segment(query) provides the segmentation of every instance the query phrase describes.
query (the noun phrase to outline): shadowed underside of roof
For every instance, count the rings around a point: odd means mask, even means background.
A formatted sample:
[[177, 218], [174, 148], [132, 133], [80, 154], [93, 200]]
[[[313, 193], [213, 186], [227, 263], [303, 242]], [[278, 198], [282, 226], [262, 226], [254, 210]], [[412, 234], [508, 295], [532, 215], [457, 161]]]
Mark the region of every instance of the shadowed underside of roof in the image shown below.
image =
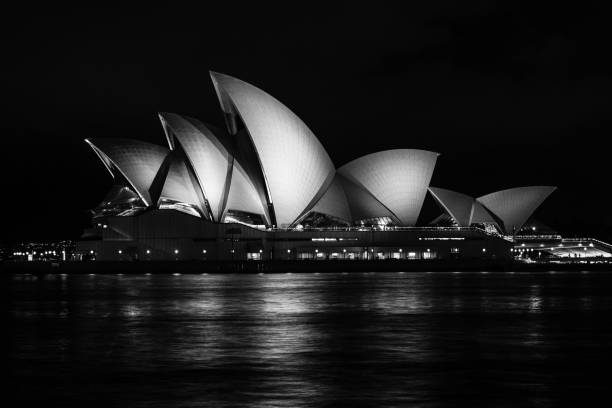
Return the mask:
[[451, 216], [458, 226], [465, 227], [475, 224], [489, 223], [498, 224], [484, 207], [472, 197], [461, 193], [450, 190], [434, 187], [429, 187], [429, 191], [445, 212]]
[[433, 187], [429, 187], [429, 191], [439, 204], [455, 221], [459, 226], [466, 227], [470, 225], [473, 208], [474, 198], [464, 194], [449, 190]]
[[387, 217], [392, 219], [396, 223], [400, 223], [396, 216], [368, 191], [340, 175], [337, 176], [340, 181], [347, 198], [348, 204], [353, 223], [354, 222], [362, 220]]
[[339, 175], [336, 176], [326, 192], [310, 211], [328, 215], [348, 222], [352, 222], [352, 217], [347, 198]]

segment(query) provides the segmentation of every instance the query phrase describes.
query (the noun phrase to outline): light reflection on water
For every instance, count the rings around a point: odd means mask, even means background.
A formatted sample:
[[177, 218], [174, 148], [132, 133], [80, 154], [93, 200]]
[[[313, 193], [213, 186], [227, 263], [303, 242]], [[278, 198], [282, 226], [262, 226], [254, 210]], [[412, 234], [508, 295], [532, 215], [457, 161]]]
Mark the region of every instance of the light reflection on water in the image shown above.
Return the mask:
[[606, 376], [599, 376], [612, 362], [607, 352], [612, 337], [609, 316], [612, 311], [612, 277], [605, 274], [410, 273], [297, 274], [153, 275], [15, 276], [10, 282], [10, 311], [15, 326], [10, 333], [13, 387], [24, 407], [52, 400], [67, 406], [80, 406], [85, 399], [89, 405], [148, 406], [154, 400], [161, 406], [243, 405], [252, 406], [319, 406], [335, 404], [359, 406], [402, 405], [442, 406], [475, 405], [555, 405], [572, 401], [576, 387], [589, 387], [589, 395], [607, 392]]

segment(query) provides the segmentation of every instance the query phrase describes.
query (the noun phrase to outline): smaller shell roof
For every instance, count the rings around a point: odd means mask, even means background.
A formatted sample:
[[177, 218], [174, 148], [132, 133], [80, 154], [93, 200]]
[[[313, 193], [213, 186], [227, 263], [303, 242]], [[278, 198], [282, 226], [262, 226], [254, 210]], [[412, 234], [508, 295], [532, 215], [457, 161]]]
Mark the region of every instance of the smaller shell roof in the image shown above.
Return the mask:
[[502, 220], [505, 232], [509, 234], [518, 231], [533, 213], [550, 194], [557, 189], [553, 186], [527, 186], [508, 189], [499, 191], [477, 198], [477, 201]]
[[430, 192], [446, 213], [450, 215], [457, 224], [462, 227], [467, 227], [473, 224], [485, 223], [489, 223], [498, 224], [484, 207], [472, 197], [465, 194], [445, 189], [434, 187], [429, 187]]
[[99, 157], [114, 177], [118, 174], [114, 172], [119, 172], [128, 182], [138, 194], [147, 207], [155, 204], [151, 195], [150, 189], [156, 176], [168, 154], [169, 150], [161, 146], [136, 140], [115, 138], [107, 139], [87, 139], [85, 140]]

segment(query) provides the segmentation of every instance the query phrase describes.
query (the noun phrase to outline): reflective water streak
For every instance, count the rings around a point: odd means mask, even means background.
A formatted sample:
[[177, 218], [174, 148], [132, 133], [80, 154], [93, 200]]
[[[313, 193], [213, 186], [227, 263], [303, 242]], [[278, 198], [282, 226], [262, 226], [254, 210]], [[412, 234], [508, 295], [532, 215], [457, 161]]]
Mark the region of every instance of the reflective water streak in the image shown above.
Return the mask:
[[12, 380], [9, 384], [22, 406], [40, 406], [52, 401], [63, 406], [150, 406], [151, 401], [160, 406], [322, 406], [335, 404], [354, 406], [507, 406], [576, 404], [607, 395], [612, 327], [608, 322], [612, 307], [612, 274], [405, 273], [295, 274], [251, 275], [173, 275], [17, 276], [9, 279], [9, 312], [14, 327], [9, 331]]

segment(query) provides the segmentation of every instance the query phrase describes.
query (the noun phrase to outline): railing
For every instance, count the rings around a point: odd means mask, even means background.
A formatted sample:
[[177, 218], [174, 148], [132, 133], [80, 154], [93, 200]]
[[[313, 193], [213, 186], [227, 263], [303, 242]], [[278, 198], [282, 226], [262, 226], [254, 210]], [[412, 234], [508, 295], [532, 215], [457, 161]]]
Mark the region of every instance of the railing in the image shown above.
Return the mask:
[[571, 242], [586, 242], [584, 241], [597, 243], [599, 245], [612, 250], [612, 244], [607, 243], [603, 241], [593, 238], [565, 238], [561, 241], [570, 243]]
[[475, 231], [487, 234], [488, 235], [498, 235], [485, 231], [484, 229], [472, 226], [473, 227], [400, 227], [380, 226], [378, 227], [323, 227], [303, 228], [299, 229], [293, 228], [269, 228], [265, 231], [274, 232], [365, 232], [388, 231], [403, 231], [426, 232], [430, 232], [439, 231], [443, 232], [456, 231]]
[[516, 241], [520, 241], [539, 240], [560, 240], [562, 239], [561, 235], [557, 234], [545, 234], [543, 235], [516, 235], [513, 237], [515, 242]]

